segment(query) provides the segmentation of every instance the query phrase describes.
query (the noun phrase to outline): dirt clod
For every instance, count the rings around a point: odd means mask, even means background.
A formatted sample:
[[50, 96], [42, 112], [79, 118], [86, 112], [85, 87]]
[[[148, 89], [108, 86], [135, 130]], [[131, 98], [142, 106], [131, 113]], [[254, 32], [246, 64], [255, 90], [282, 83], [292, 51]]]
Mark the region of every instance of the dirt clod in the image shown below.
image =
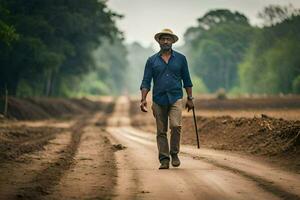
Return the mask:
[[115, 151], [123, 150], [127, 148], [128, 147], [121, 145], [123, 144], [113, 144], [113, 147]]

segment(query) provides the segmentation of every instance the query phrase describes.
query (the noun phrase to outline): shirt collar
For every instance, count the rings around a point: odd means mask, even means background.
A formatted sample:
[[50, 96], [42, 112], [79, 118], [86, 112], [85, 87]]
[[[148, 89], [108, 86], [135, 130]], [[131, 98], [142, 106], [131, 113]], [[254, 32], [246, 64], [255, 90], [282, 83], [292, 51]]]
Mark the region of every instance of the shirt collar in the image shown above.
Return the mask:
[[[175, 55], [174, 51], [175, 50], [171, 49], [171, 56], [174, 57]], [[161, 51], [159, 51], [157, 55], [160, 56], [161, 56]]]

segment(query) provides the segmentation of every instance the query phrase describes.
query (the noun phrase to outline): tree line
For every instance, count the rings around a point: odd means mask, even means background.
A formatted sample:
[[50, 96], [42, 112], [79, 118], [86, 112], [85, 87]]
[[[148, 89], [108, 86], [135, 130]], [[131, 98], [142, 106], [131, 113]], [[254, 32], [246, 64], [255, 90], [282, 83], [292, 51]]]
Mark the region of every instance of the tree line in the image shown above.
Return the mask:
[[[115, 22], [122, 16], [110, 10], [106, 5], [105, 1], [91, 0], [17, 0], [0, 0], [0, 7], [0, 95], [7, 88], [9, 95], [18, 96], [68, 96], [73, 95], [81, 91], [84, 93], [96, 93], [113, 92], [114, 88], [118, 88], [115, 84], [123, 85], [123, 80], [120, 76], [126, 69], [126, 50], [123, 44], [123, 36], [116, 26]], [[92, 83], [85, 81], [87, 76], [94, 76], [93, 81], [100, 78], [100, 83]], [[117, 47], [120, 58], [111, 54]], [[97, 56], [102, 56], [104, 60], [98, 61]], [[112, 83], [111, 79], [117, 80]], [[94, 75], [90, 74], [94, 71]]]
[[[112, 11], [106, 6], [105, 1], [91, 0], [0, 0], [0, 96], [4, 93], [6, 87], [10, 95], [17, 96], [76, 96], [80, 95], [119, 94], [126, 90], [131, 93], [137, 93], [146, 58], [155, 52], [150, 48], [145, 48], [137, 43], [125, 46], [122, 34], [116, 26], [115, 22], [123, 16]], [[220, 87], [233, 94], [252, 93], [265, 93], [270, 94], [287, 93], [300, 93], [300, 58], [298, 54], [300, 47], [299, 39], [300, 35], [300, 11], [292, 6], [283, 6], [271, 5], [264, 8], [258, 15], [263, 21], [263, 26], [253, 26], [244, 14], [224, 9], [212, 10], [199, 18], [197, 26], [188, 28], [184, 36], [185, 44], [179, 49], [187, 55], [196, 92], [216, 92]]]
[[188, 55], [190, 63], [191, 71], [204, 83], [205, 91], [214, 92], [221, 88], [233, 94], [252, 93], [261, 94], [296, 93], [300, 93], [300, 56], [298, 55], [300, 51], [300, 43], [298, 42], [300, 38], [300, 11], [291, 5], [285, 6], [271, 5], [264, 8], [258, 15], [263, 21], [263, 27], [251, 26], [248, 19], [244, 14], [224, 9], [213, 10], [198, 19], [198, 26], [188, 28], [184, 36], [185, 44], [181, 49]]

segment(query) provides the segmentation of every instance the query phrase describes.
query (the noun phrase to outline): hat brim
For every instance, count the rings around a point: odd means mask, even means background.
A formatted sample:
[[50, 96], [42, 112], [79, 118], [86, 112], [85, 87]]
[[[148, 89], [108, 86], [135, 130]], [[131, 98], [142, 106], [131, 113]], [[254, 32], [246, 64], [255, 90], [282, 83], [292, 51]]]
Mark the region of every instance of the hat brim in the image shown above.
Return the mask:
[[159, 39], [161, 35], [168, 35], [172, 36], [172, 37], [174, 41], [173, 43], [177, 42], [179, 38], [174, 34], [162, 32], [155, 34], [155, 36], [154, 37], [157, 42], [159, 42]]

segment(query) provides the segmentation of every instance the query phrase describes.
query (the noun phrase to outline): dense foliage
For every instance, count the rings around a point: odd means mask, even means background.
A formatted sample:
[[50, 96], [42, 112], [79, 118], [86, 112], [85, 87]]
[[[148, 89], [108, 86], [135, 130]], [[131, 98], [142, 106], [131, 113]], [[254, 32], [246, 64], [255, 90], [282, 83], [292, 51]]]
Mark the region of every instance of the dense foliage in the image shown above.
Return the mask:
[[[105, 1], [88, 0], [0, 0], [0, 97], [7, 88], [10, 95], [19, 96], [63, 96], [94, 95], [105, 94], [110, 95], [119, 94], [123, 92], [135, 93], [139, 92], [139, 87], [147, 57], [154, 53], [152, 48], [145, 48], [136, 42], [125, 47], [122, 34], [117, 28], [115, 22], [121, 16], [111, 11], [106, 5]], [[222, 88], [233, 94], [250, 93], [265, 93], [269, 94], [288, 93], [300, 93], [300, 42], [300, 10], [290, 6], [283, 6], [271, 5], [263, 9], [258, 15], [264, 23], [261, 27], [252, 26], [246, 16], [239, 12], [234, 12], [225, 9], [211, 10], [198, 19], [198, 26], [188, 28], [184, 36], [185, 44], [178, 49], [187, 56], [196, 93], [205, 92], [215, 92]]]
[[128, 61], [129, 63], [127, 71], [127, 83], [128, 92], [132, 94], [138, 94], [140, 89], [141, 82], [143, 77], [145, 64], [146, 64], [146, 60], [155, 53], [153, 49], [150, 47], [145, 48], [143, 46], [136, 42], [133, 43], [127, 46], [128, 52]]
[[255, 37], [242, 63], [241, 62], [239, 67], [240, 79], [240, 83], [241, 91], [244, 91], [252, 93], [267, 93], [271, 94], [286, 93], [299, 93], [299, 87], [297, 83], [297, 79], [300, 75], [300, 57], [298, 52], [300, 52], [300, 42], [299, 44], [300, 36], [300, 15], [296, 15], [287, 13], [283, 20], [275, 23], [269, 22], [270, 25], [257, 30]]
[[113, 41], [107, 40], [102, 40], [102, 45], [93, 52], [92, 55], [94, 61], [95, 67], [90, 73], [86, 75], [80, 85], [79, 94], [76, 90], [77, 95], [85, 96], [86, 95], [115, 95], [122, 94], [127, 88], [127, 84], [128, 82], [126, 74], [128, 66], [127, 55], [127, 51], [126, 47], [121, 39], [116, 39]]
[[299, 93], [300, 59], [299, 55], [300, 49], [299, 41], [300, 37], [300, 19], [299, 10], [295, 9], [291, 6], [274, 6], [272, 5], [265, 8], [259, 15], [264, 21], [264, 26], [260, 27], [254, 27], [250, 25], [246, 16], [238, 12], [232, 12], [228, 10], [214, 10], [207, 13], [202, 17], [198, 19], [198, 26], [189, 28], [185, 34], [185, 39], [186, 43], [183, 49], [189, 57], [191, 68], [195, 75], [201, 79], [207, 87], [209, 92], [214, 92], [221, 88], [234, 93], [265, 93], [269, 94], [288, 93]]
[[1, 65], [0, 72], [0, 89], [1, 94], [6, 86], [10, 95], [26, 96], [30, 95], [65, 96], [69, 94], [73, 91], [77, 91], [80, 85], [80, 81], [87, 73], [96, 68], [92, 52], [101, 46], [101, 41], [106, 38], [112, 41], [116, 38], [119, 42], [122, 36], [115, 25], [115, 18], [121, 17], [108, 9], [104, 1], [90, 0], [16, 0], [1, 0], [0, 7], [1, 11], [0, 18], [0, 50], [1, 54], [0, 61]]

